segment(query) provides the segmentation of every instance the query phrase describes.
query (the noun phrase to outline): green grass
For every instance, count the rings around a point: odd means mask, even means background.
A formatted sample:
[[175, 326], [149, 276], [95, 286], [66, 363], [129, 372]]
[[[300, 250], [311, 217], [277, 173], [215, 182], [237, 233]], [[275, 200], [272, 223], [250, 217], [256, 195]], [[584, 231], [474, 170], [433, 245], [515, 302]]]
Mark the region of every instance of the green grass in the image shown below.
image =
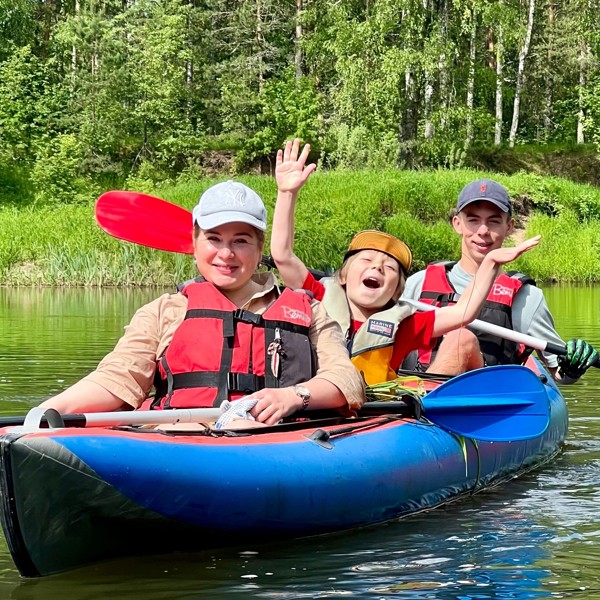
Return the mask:
[[[493, 177], [507, 186], [515, 202], [518, 223], [528, 237], [540, 232], [544, 237], [540, 246], [513, 265], [539, 281], [600, 282], [600, 189], [559, 178], [520, 173], [509, 176], [464, 169], [449, 171], [418, 171], [318, 172], [313, 175], [301, 193], [296, 212], [296, 252], [310, 266], [321, 269], [338, 267], [351, 237], [359, 230], [372, 228], [387, 231], [405, 240], [414, 249], [414, 271], [432, 261], [459, 258], [460, 242], [450, 224], [449, 216], [461, 188], [471, 180], [484, 176]], [[111, 238], [95, 224], [92, 203], [84, 204], [19, 207], [8, 203], [0, 208], [0, 284], [9, 285], [137, 286], [148, 285], [172, 285], [196, 274], [192, 258], [140, 247]], [[191, 209], [203, 191], [214, 183], [228, 178], [220, 177], [153, 189], [152, 194]], [[245, 175], [236, 178], [253, 188], [262, 196], [271, 216], [276, 194], [274, 178], [265, 176]]]

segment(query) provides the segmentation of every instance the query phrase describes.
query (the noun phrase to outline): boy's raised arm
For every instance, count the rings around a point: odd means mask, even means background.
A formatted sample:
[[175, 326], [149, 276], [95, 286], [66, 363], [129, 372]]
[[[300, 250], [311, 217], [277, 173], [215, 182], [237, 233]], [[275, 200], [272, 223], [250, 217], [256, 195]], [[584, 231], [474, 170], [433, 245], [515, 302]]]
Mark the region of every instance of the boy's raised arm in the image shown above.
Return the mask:
[[513, 247], [499, 248], [491, 251], [483, 260], [471, 282], [455, 305], [440, 308], [436, 312], [432, 336], [437, 337], [450, 331], [469, 324], [477, 317], [500, 270], [501, 266], [516, 259], [522, 254], [530, 250], [539, 244], [541, 236], [537, 235]]
[[306, 144], [299, 156], [300, 139], [286, 142], [285, 148], [277, 152], [275, 176], [278, 188], [278, 193], [273, 217], [270, 252], [283, 282], [286, 286], [294, 288], [301, 288], [308, 274], [307, 266], [293, 253], [294, 237], [294, 210], [299, 191], [316, 167], [314, 163], [306, 165], [306, 161], [311, 147]]

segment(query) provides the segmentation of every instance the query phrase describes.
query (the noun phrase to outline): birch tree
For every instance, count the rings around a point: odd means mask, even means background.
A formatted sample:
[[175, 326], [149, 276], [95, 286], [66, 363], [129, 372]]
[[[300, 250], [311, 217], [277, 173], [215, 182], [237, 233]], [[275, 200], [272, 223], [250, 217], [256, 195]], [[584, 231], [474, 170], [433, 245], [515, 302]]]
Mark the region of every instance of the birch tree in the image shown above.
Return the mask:
[[295, 36], [294, 40], [295, 50], [294, 59], [296, 80], [300, 80], [303, 74], [303, 54], [302, 50], [303, 34], [302, 18], [303, 8], [303, 0], [296, 0], [295, 29]]
[[467, 84], [467, 94], [466, 98], [467, 116], [466, 126], [465, 147], [470, 146], [473, 141], [474, 131], [473, 133], [474, 103], [475, 69], [477, 34], [477, 14], [474, 8], [471, 11], [469, 55], [469, 64]]
[[514, 148], [519, 122], [519, 116], [521, 97], [524, 78], [525, 62], [529, 52], [534, 21], [535, 4], [535, 0], [529, 0], [528, 7], [528, 12], [526, 30], [525, 36], [520, 50], [515, 85], [515, 95], [514, 99], [512, 120], [509, 137], [509, 146]]

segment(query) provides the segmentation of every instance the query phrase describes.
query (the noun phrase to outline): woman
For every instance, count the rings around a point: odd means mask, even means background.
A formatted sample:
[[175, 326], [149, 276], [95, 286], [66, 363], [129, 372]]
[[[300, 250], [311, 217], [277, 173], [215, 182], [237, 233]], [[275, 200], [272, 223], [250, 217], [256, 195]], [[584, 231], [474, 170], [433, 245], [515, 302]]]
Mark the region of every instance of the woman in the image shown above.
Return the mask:
[[364, 385], [348, 358], [338, 325], [327, 316], [323, 307], [303, 292], [288, 290], [280, 291], [272, 274], [255, 272], [261, 261], [265, 240], [266, 212], [262, 199], [252, 190], [239, 182], [227, 181], [213, 186], [206, 191], [193, 211], [193, 237], [195, 261], [201, 277], [182, 286], [181, 292], [162, 296], [138, 310], [114, 350], [102, 360], [96, 370], [66, 390], [43, 403], [42, 407], [69, 413], [133, 409], [141, 407], [155, 384], [157, 394], [148, 407], [158, 409], [189, 407], [218, 406], [224, 401], [248, 397], [257, 401], [249, 414], [259, 423], [270, 425], [301, 409], [359, 408], [364, 400]]

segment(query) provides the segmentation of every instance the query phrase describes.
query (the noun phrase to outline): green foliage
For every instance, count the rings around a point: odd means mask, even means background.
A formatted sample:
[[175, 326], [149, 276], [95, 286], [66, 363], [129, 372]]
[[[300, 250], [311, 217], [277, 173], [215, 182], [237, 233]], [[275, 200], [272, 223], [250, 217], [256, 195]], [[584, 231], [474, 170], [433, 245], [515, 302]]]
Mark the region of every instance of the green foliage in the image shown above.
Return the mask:
[[37, 127], [40, 115], [44, 111], [40, 105], [43, 99], [45, 80], [45, 68], [43, 64], [32, 52], [28, 45], [15, 50], [8, 59], [0, 63], [0, 156], [12, 159], [20, 159], [29, 158], [32, 144], [39, 134]]
[[594, 77], [585, 90], [583, 90], [586, 113], [585, 129], [590, 138], [597, 144], [600, 144], [600, 73]]
[[417, 166], [430, 165], [437, 168], [447, 168], [451, 169], [464, 167], [466, 152], [464, 142], [449, 141], [445, 143], [435, 140], [420, 143], [411, 160], [412, 166]]
[[322, 160], [323, 164], [332, 168], [356, 170], [361, 169], [383, 169], [395, 167], [398, 162], [400, 147], [396, 136], [391, 133], [380, 136], [373, 135], [366, 127], [358, 126], [351, 128], [347, 125], [343, 124], [329, 129], [324, 142], [324, 150]]
[[67, 134], [51, 139], [44, 145], [40, 145], [34, 166], [31, 175], [31, 182], [34, 187], [36, 202], [43, 203], [50, 203], [80, 201], [93, 195], [93, 191], [90, 187], [89, 181], [84, 178], [80, 170], [83, 153], [83, 148], [74, 135]]
[[10, 55], [15, 47], [25, 46], [34, 34], [36, 25], [35, 22], [36, 4], [35, 0], [0, 0], [0, 61], [4, 60], [6, 56]]
[[449, 223], [444, 221], [438, 221], [432, 224], [428, 225], [410, 215], [404, 214], [398, 214], [393, 216], [387, 221], [385, 230], [399, 238], [409, 245], [413, 254], [413, 261], [411, 272], [415, 272], [424, 268], [431, 262], [443, 260], [457, 260], [460, 256], [460, 240]]
[[95, 223], [92, 204], [75, 205], [51, 205], [18, 209], [14, 207], [0, 208], [0, 227], [4, 231], [11, 231], [11, 236], [0, 236], [0, 281], [16, 285], [67, 285], [71, 286], [156, 285], [160, 283], [169, 285], [193, 276], [195, 267], [191, 258], [157, 251], [119, 241], [105, 234]]
[[554, 217], [539, 214], [532, 217], [527, 227], [527, 235], [542, 234], [542, 243], [540, 249], [522, 256], [517, 267], [537, 279], [543, 281], [551, 281], [596, 283], [600, 281], [600, 223], [596, 221], [582, 225], [574, 212], [568, 210]]
[[579, 222], [585, 222], [591, 219], [597, 219], [600, 214], [600, 201], [596, 186], [578, 184], [568, 180], [556, 177], [543, 177], [535, 174], [519, 173], [511, 178], [512, 183], [507, 186], [513, 195], [517, 210], [525, 213], [536, 210], [549, 216], [556, 216], [568, 210], [572, 212]]
[[[496, 89], [500, 83], [504, 142], [512, 119], [517, 64], [527, 18], [527, 3], [424, 3], [383, 0], [372, 2], [310, 0], [297, 15], [297, 3], [272, 0], [229, 2], [222, 0], [201, 3], [167, 0], [41, 3], [30, 0], [0, 0], [0, 61], [0, 160], [34, 161], [51, 139], [73, 134], [82, 146], [81, 173], [100, 182], [119, 182], [147, 162], [166, 179], [175, 180], [181, 172], [202, 174], [207, 154], [216, 150], [235, 150], [240, 171], [272, 157], [285, 140], [296, 135], [324, 150], [321, 163], [346, 169], [406, 167], [417, 168], [459, 168], [464, 165], [467, 122], [473, 125], [473, 145], [494, 145]], [[557, 2], [535, 13], [534, 34], [525, 66], [517, 144], [547, 142], [572, 143], [582, 113], [586, 140], [600, 143], [600, 31], [594, 2]], [[476, 18], [473, 108], [466, 103], [472, 19]], [[502, 31], [502, 76], [497, 82], [496, 61]]]
[[33, 200], [33, 192], [29, 180], [29, 170], [26, 165], [15, 161], [7, 161], [5, 162], [0, 162], [0, 206], [9, 204], [18, 205], [25, 205], [29, 203]]
[[[574, 143], [581, 114], [586, 142], [600, 143], [600, 27], [595, 4], [578, 0], [554, 3], [536, 11], [534, 33], [526, 63], [516, 150], [493, 146], [497, 85], [501, 83], [504, 142], [512, 119], [517, 65], [527, 17], [527, 3], [423, 3], [403, 1], [310, 0], [297, 16], [297, 3], [272, 0], [189, 2], [182, 0], [151, 0], [60, 3], [29, 0], [0, 0], [0, 205], [26, 205], [34, 196], [38, 206], [76, 201], [84, 204], [110, 186], [182, 194], [181, 201], [191, 203], [210, 182], [205, 176], [216, 172], [211, 153], [223, 152], [228, 171], [234, 154], [239, 172], [274, 159], [275, 152], [288, 139], [298, 136], [312, 144], [321, 164], [344, 172], [315, 175], [302, 195], [315, 201], [299, 207], [299, 253], [316, 268], [334, 266], [354, 231], [367, 227], [394, 228], [413, 245], [418, 262], [456, 251], [446, 217], [461, 186], [483, 172], [459, 170], [466, 165], [506, 174], [494, 176], [509, 187], [518, 208], [520, 226], [533, 222], [532, 215], [559, 217], [568, 212], [584, 231], [591, 231], [600, 214], [597, 190], [541, 174], [569, 172], [574, 179], [600, 184], [598, 161], [559, 154]], [[473, 18], [477, 18], [473, 108], [467, 106], [466, 94]], [[5, 242], [6, 263], [38, 264], [38, 257], [21, 256], [18, 244]], [[257, 187], [271, 207], [275, 193], [273, 181], [243, 177]], [[496, 63], [500, 30], [503, 34], [502, 77], [497, 82]], [[444, 168], [456, 171], [394, 172], [398, 167], [420, 169]], [[473, 123], [473, 144], [466, 149], [467, 123]], [[58, 253], [49, 263], [66, 265]]]
[[305, 77], [297, 81], [292, 71], [286, 71], [282, 77], [269, 80], [259, 94], [256, 114], [247, 115], [247, 127], [254, 134], [242, 142], [242, 150], [237, 154], [240, 166], [259, 157], [266, 156], [270, 157], [289, 139], [297, 137], [315, 143], [319, 138], [320, 132], [319, 117], [319, 100], [311, 81]]
[[[460, 252], [460, 240], [450, 225], [449, 216], [460, 190], [466, 183], [487, 173], [472, 171], [341, 171], [315, 172], [301, 193], [296, 210], [296, 252], [309, 266], [320, 269], [338, 268], [350, 240], [356, 232], [365, 229], [378, 229], [397, 235], [413, 249], [414, 271], [433, 261], [458, 259]], [[110, 238], [94, 222], [92, 202], [75, 205], [57, 204], [0, 207], [0, 230], [11, 234], [0, 236], [0, 282], [30, 285], [170, 285], [194, 275], [194, 265], [190, 258], [138, 247]], [[524, 256], [514, 266], [541, 281], [600, 282], [600, 218], [583, 218], [582, 207], [599, 207], [600, 190], [558, 179], [520, 175], [496, 177], [507, 186], [519, 210], [519, 236], [543, 235], [540, 247]], [[144, 191], [191, 209], [201, 194], [216, 180], [205, 178], [198, 181], [187, 180], [174, 186], [149, 187]], [[257, 191], [264, 199], [269, 215], [273, 210], [277, 187], [272, 177], [245, 175], [239, 179]], [[159, 235], [161, 227], [153, 225]]]
[[160, 185], [168, 185], [171, 183], [167, 178], [165, 172], [161, 170], [157, 165], [150, 161], [143, 160], [139, 165], [138, 168], [131, 172], [126, 179], [124, 187], [127, 189], [149, 194]]

